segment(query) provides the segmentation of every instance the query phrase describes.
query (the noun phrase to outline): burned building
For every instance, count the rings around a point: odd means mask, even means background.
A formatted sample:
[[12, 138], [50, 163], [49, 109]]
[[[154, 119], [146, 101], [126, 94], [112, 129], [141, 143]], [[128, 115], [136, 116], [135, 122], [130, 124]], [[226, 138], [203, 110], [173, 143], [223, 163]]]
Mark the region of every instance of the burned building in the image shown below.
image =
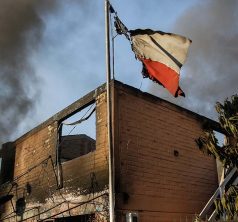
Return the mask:
[[[218, 123], [159, 98], [114, 80], [111, 84], [112, 98], [112, 131], [114, 154], [115, 196], [115, 209], [116, 221], [162, 222], [180, 220], [186, 220], [191, 221], [195, 213], [199, 213], [218, 185], [217, 173], [215, 160], [204, 155], [196, 148], [195, 140], [203, 133], [202, 126], [206, 121], [218, 131]], [[4, 144], [1, 150], [1, 174], [0, 201], [1, 221], [89, 221], [108, 221], [108, 183], [109, 177], [108, 160], [106, 88], [104, 84], [67, 107], [21, 137], [12, 142]], [[85, 133], [86, 126], [76, 134], [72, 132], [78, 125], [85, 124], [93, 117], [93, 124], [88, 127], [88, 131]], [[76, 116], [74, 120], [70, 121], [70, 118]], [[66, 127], [71, 127], [67, 133]]]

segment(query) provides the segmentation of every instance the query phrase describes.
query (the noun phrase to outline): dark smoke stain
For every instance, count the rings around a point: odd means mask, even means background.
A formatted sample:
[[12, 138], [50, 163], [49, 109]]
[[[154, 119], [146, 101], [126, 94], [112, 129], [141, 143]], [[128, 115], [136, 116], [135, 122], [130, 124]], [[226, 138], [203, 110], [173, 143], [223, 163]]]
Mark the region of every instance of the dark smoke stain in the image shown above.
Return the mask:
[[52, 10], [55, 6], [55, 1], [18, 0], [20, 1], [10, 0], [1, 0], [0, 5], [0, 84], [0, 108], [1, 112], [0, 119], [0, 143], [6, 141], [17, 128], [20, 122], [24, 121], [24, 117], [33, 109], [39, 90], [38, 79], [34, 73], [34, 71], [29, 61], [29, 56], [32, 51], [37, 49], [39, 42], [41, 38], [44, 25], [38, 12], [46, 10]]
[[[173, 31], [189, 37], [193, 40], [188, 59], [181, 71], [181, 86], [184, 90], [187, 97], [183, 99], [176, 100], [169, 98], [167, 93], [160, 89], [156, 94], [172, 101], [187, 108], [208, 116], [212, 118], [216, 118], [214, 106], [216, 101], [222, 101], [226, 98], [238, 92], [237, 81], [238, 83], [238, 65], [237, 61], [238, 57], [238, 12], [238, 1], [234, 0], [229, 1], [223, 0], [210, 0], [206, 1], [198, 1], [199, 3], [190, 8], [186, 11], [176, 21]], [[153, 85], [152, 91], [157, 91]]]

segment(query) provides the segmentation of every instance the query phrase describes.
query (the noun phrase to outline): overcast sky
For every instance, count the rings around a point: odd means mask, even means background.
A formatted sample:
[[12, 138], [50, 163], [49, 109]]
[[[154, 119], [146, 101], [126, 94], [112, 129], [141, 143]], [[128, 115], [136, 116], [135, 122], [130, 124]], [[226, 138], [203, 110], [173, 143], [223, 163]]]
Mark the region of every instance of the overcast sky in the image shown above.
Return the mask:
[[[238, 1], [210, 0], [110, 0], [121, 19], [129, 29], [147, 28], [180, 34], [189, 37], [193, 41], [187, 61], [181, 71], [181, 86], [187, 97], [175, 99], [163, 88], [147, 79], [143, 79], [141, 73], [141, 63], [136, 60], [128, 42], [122, 35], [115, 38], [115, 76], [117, 80], [171, 101], [201, 114], [215, 119], [214, 105], [217, 100], [221, 101], [237, 92], [237, 62], [238, 50], [237, 46], [238, 40], [237, 9]], [[21, 119], [16, 122], [16, 127], [12, 135], [8, 134], [8, 138], [14, 138], [29, 130], [95, 88], [104, 83], [106, 78], [105, 69], [104, 4], [104, 0], [57, 0], [48, 10], [47, 1], [44, 1], [44, 7], [37, 7], [36, 12], [41, 21], [41, 31], [34, 50], [28, 50], [27, 59], [35, 78], [26, 84], [29, 95], [36, 101]], [[0, 95], [3, 101], [5, 91], [1, 91]], [[28, 0], [18, 0], [19, 4]], [[19, 77], [23, 74], [19, 73]]]

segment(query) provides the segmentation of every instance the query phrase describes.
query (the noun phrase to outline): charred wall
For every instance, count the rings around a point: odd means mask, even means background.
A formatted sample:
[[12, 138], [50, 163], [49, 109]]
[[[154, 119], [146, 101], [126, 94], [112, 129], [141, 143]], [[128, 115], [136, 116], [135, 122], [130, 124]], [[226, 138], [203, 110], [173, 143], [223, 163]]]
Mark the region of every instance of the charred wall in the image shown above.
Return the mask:
[[[1, 220], [8, 219], [7, 221], [15, 221], [15, 212], [16, 204], [19, 199], [23, 199], [25, 204], [24, 209], [18, 212], [18, 219], [26, 219], [26, 221], [36, 221], [40, 218], [57, 217], [60, 212], [65, 211], [65, 214], [60, 214], [60, 218], [63, 215], [76, 215], [81, 214], [94, 213], [96, 208], [103, 208], [103, 203], [107, 201], [107, 195], [103, 195], [108, 190], [108, 168], [106, 118], [106, 98], [103, 86], [87, 95], [78, 101], [63, 110], [48, 120], [15, 141], [14, 146], [15, 156], [13, 164], [12, 177], [10, 182], [2, 181], [0, 192], [0, 197], [10, 193], [15, 196], [12, 197], [13, 208], [9, 201], [1, 206]], [[60, 135], [59, 128], [60, 123], [70, 116], [91, 104], [95, 104], [96, 110], [96, 121], [95, 125], [96, 133], [96, 148], [82, 155], [66, 162], [57, 162], [57, 149]], [[93, 205], [89, 200], [98, 196], [98, 205]], [[88, 201], [86, 205], [82, 204], [84, 201]], [[58, 189], [61, 181], [62, 188]]]
[[[200, 211], [217, 186], [217, 178], [215, 161], [205, 156], [197, 149], [195, 141], [202, 133], [202, 125], [204, 121], [210, 122], [217, 131], [217, 123], [196, 114], [153, 96], [145, 93], [116, 81], [113, 81], [112, 93], [113, 133], [113, 142], [115, 153], [115, 165], [116, 215], [117, 221], [125, 221], [125, 214], [129, 211], [134, 211], [139, 213], [140, 222], [179, 220], [186, 217], [192, 217]], [[18, 198], [24, 198], [26, 205], [24, 211], [20, 216], [28, 221], [35, 221], [50, 218], [55, 218], [85, 214], [92, 215], [97, 210], [107, 218], [108, 206], [108, 165], [107, 132], [106, 99], [105, 86], [102, 86], [74, 103], [14, 142], [15, 152], [14, 175], [13, 182], [5, 184], [0, 191], [0, 196], [9, 193], [14, 195], [12, 200], [14, 207]], [[96, 148], [68, 161], [60, 162], [58, 157], [57, 146], [59, 149], [60, 124], [69, 117], [92, 104], [96, 105]], [[10, 221], [16, 221], [12, 204], [8, 202], [1, 207], [2, 217], [10, 217]]]
[[117, 87], [115, 98], [115, 112], [116, 131], [115, 135], [116, 147], [115, 146], [116, 170], [117, 174], [116, 181], [116, 205], [118, 221], [124, 221], [126, 212], [130, 211], [139, 213], [139, 222], [159, 221], [163, 222], [167, 221], [192, 220], [195, 214], [200, 212], [215, 190], [218, 186], [216, 169], [216, 165], [214, 160], [202, 154], [197, 147], [195, 141], [202, 133], [202, 123], [206, 118], [196, 114], [165, 101], [129, 87]]

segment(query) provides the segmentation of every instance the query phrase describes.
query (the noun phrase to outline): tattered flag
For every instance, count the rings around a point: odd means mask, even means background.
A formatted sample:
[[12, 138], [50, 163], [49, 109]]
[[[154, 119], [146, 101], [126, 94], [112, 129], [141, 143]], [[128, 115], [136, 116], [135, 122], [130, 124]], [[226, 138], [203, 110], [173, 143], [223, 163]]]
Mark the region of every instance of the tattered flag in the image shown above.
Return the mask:
[[136, 56], [143, 64], [143, 70], [142, 72], [144, 77], [147, 77], [158, 83], [162, 85], [175, 97], [180, 96], [185, 96], [184, 92], [183, 92], [179, 86], [179, 80], [180, 70], [186, 59], [189, 47], [192, 41], [187, 38], [179, 35], [169, 33], [165, 33], [160, 31], [155, 31], [148, 29], [143, 30], [141, 29], [134, 30], [130, 30], [130, 34], [132, 46], [132, 50], [133, 50]]
[[117, 34], [122, 35], [122, 34], [125, 35], [128, 40], [130, 39], [129, 36], [127, 27], [125, 26], [119, 18], [120, 17], [116, 16], [114, 17], [115, 21], [114, 19], [114, 24]]
[[189, 47], [191, 43], [191, 40], [185, 37], [176, 34], [161, 32], [163, 31], [154, 31], [150, 29], [138, 29], [129, 31], [119, 18], [116, 12], [110, 4], [110, 12], [114, 14], [114, 24], [117, 34], [121, 35], [125, 35], [130, 42], [134, 53], [137, 59], [141, 61], [143, 65], [142, 74], [144, 78], [149, 78], [154, 81], [166, 88], [174, 97], [181, 96], [186, 96], [182, 90], [179, 85], [180, 70], [184, 63], [187, 57]]

